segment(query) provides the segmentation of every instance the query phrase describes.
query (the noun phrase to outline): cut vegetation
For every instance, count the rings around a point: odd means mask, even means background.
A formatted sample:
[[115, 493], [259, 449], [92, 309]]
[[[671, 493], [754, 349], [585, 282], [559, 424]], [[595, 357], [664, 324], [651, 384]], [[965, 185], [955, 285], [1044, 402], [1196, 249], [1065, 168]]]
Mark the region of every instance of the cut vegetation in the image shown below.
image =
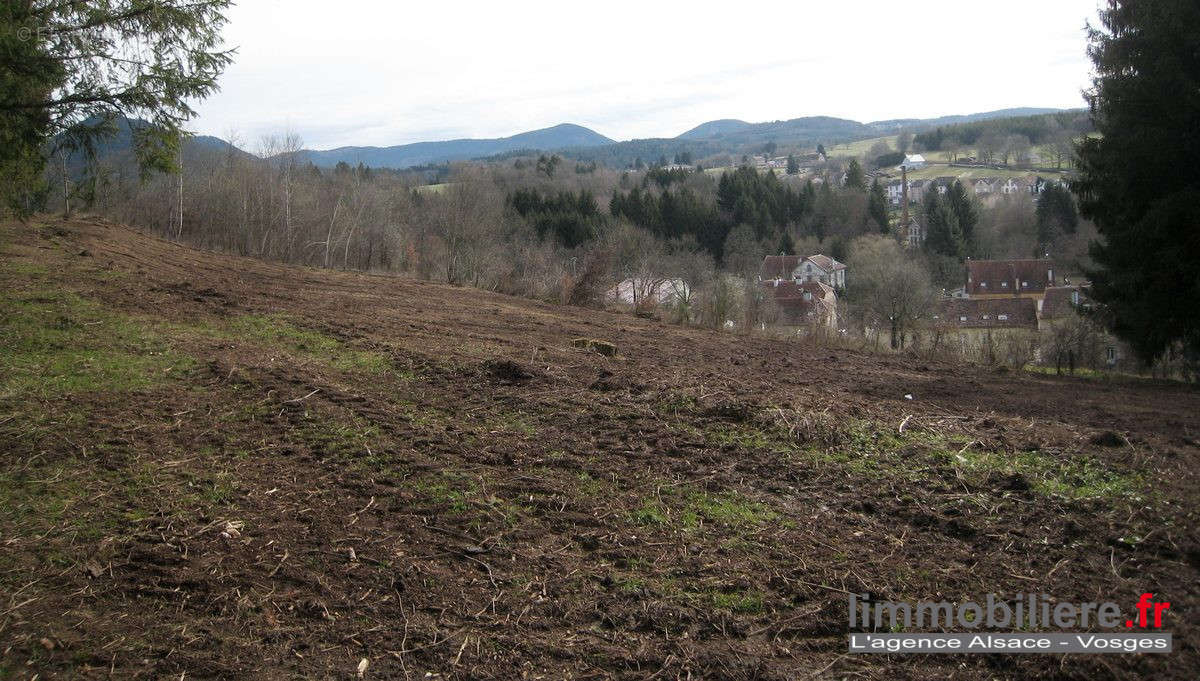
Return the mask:
[[[684, 327], [391, 277], [312, 270], [190, 250], [99, 220], [3, 225], [0, 236], [0, 679], [571, 678], [1192, 678], [1198, 663], [1200, 549], [1195, 532], [1200, 394], [1184, 385], [1115, 379], [1091, 384], [1026, 373], [1005, 374], [900, 355], [876, 356]], [[1067, 601], [1132, 601], [1145, 590], [1171, 602], [1172, 655], [1107, 656], [846, 656], [847, 594], [863, 592], [892, 601], [977, 598], [989, 593], [1046, 593]]]

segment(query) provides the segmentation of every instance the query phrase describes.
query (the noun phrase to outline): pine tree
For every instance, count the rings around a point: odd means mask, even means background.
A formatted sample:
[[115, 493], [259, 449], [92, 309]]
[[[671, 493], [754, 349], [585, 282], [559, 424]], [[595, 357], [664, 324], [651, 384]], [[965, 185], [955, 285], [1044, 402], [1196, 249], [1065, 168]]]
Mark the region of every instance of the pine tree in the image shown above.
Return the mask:
[[778, 251], [782, 255], [795, 255], [796, 251], [795, 242], [789, 229], [784, 229], [780, 238]]
[[1069, 190], [1056, 184], [1049, 184], [1043, 190], [1038, 200], [1036, 210], [1036, 219], [1038, 234], [1038, 254], [1047, 252], [1057, 239], [1062, 235], [1076, 233], [1078, 222], [1078, 213], [1075, 201]]
[[866, 189], [865, 178], [862, 168], [858, 161], [855, 159], [851, 160], [847, 168], [845, 186], [849, 189], [861, 191]]
[[792, 175], [798, 174], [799, 170], [799, 164], [794, 154], [789, 154], [787, 158], [787, 163], [786, 170], [787, 174]]
[[870, 217], [876, 224], [880, 232], [885, 233], [889, 231], [888, 216], [889, 218], [888, 206], [886, 193], [876, 177], [872, 182], [868, 198], [868, 213]]
[[1112, 330], [1148, 362], [1177, 347], [1194, 359], [1200, 356], [1200, 198], [1200, 126], [1200, 52], [1200, 4], [1193, 0], [1161, 0], [1153, 3], [1128, 0], [1110, 0], [1100, 14], [1101, 28], [1089, 27], [1089, 54], [1097, 71], [1088, 98], [1098, 136], [1085, 139], [1078, 149], [1080, 177], [1074, 185], [1082, 215], [1094, 221], [1102, 239], [1090, 249], [1096, 268], [1090, 272], [1093, 298], [1107, 307]]
[[971, 196], [967, 191], [961, 181], [956, 180], [947, 191], [946, 199], [956, 218], [964, 248], [969, 250], [974, 241], [974, 230], [979, 220], [979, 214], [977, 206]]
[[940, 197], [936, 189], [931, 187], [925, 197], [925, 214], [926, 232], [925, 249], [932, 253], [962, 258], [963, 250], [962, 233], [955, 213], [949, 200]]
[[91, 158], [99, 140], [115, 133], [118, 116], [138, 116], [150, 122], [134, 131], [135, 153], [144, 171], [149, 169], [174, 170], [185, 123], [194, 113], [190, 103], [215, 91], [217, 78], [231, 59], [231, 53], [217, 49], [230, 0], [109, 0], [102, 2], [63, 2], [56, 0], [27, 0], [5, 3], [0, 10], [0, 188], [9, 207], [23, 214], [31, 209], [30, 197], [41, 191], [38, 186], [47, 151], [79, 152]]

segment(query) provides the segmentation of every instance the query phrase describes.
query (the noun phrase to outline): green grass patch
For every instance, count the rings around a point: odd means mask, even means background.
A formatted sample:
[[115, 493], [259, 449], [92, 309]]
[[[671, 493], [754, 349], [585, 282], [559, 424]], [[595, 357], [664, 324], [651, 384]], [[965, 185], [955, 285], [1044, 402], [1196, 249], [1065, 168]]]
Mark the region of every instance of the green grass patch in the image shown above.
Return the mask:
[[714, 493], [682, 490], [676, 488], [664, 487], [659, 495], [648, 498], [636, 509], [629, 514], [630, 522], [645, 526], [653, 525], [670, 526], [689, 532], [707, 525], [716, 524], [734, 529], [751, 530], [759, 528], [768, 522], [780, 520], [778, 514], [762, 503], [752, 501], [735, 492]]
[[168, 340], [148, 323], [104, 308], [75, 294], [61, 291], [27, 290], [0, 295], [0, 345], [6, 349], [0, 356], [0, 396], [29, 395], [48, 397], [70, 393], [100, 391], [129, 391], [160, 384], [173, 372], [177, 373], [193, 366], [193, 360], [175, 351]]
[[236, 338], [270, 345], [313, 360], [339, 370], [378, 374], [388, 370], [389, 360], [379, 353], [354, 349], [343, 342], [328, 335], [299, 327], [283, 315], [243, 315], [229, 321], [228, 329]]
[[754, 614], [761, 613], [764, 609], [764, 597], [762, 593], [751, 590], [736, 590], [729, 592], [709, 592], [708, 597], [713, 607], [722, 610], [726, 610], [743, 614]]
[[1014, 453], [975, 451], [967, 451], [960, 454], [953, 454], [945, 457], [968, 475], [984, 478], [993, 474], [1019, 474], [1027, 480], [1032, 490], [1043, 495], [1064, 497], [1071, 499], [1141, 499], [1146, 488], [1145, 480], [1138, 474], [1124, 474], [1113, 471], [1091, 457], [1078, 457], [1058, 456], [1038, 451]]

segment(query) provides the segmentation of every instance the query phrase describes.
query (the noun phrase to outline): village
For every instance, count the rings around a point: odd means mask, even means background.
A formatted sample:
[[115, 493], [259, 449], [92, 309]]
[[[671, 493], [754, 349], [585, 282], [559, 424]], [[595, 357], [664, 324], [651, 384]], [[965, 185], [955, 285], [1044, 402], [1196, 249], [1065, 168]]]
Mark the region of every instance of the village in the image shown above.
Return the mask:
[[[1005, 362], [1019, 366], [1042, 365], [1059, 372], [1073, 373], [1077, 370], [1132, 370], [1129, 350], [1091, 318], [1090, 286], [1074, 262], [1057, 262], [1047, 253], [1041, 258], [965, 259], [952, 286], [939, 289], [910, 326], [892, 339], [893, 349], [919, 348], [987, 363]], [[856, 281], [851, 266], [824, 253], [798, 254], [765, 254], [752, 281], [727, 274], [728, 284], [751, 304], [764, 308], [754, 324], [757, 331], [811, 338], [847, 337]], [[993, 207], [998, 201], [1025, 198], [1035, 205], [1048, 188], [1067, 186], [1062, 174], [995, 177], [940, 176], [911, 180], [907, 174], [933, 168], [920, 153], [910, 153], [897, 167], [866, 172], [866, 182], [879, 182], [886, 189], [893, 234], [904, 250], [920, 252], [928, 235], [921, 207], [931, 193], [943, 196], [959, 181], [980, 206]], [[655, 304], [668, 306], [691, 299], [692, 293], [681, 279], [623, 279], [609, 293], [611, 301], [644, 309]], [[773, 173], [793, 162], [792, 169], [815, 186], [827, 181], [838, 187], [847, 184], [847, 171], [830, 176], [827, 156], [821, 151], [791, 157], [751, 156], [743, 160], [760, 172]], [[887, 334], [888, 319], [875, 319], [859, 331], [878, 348]], [[747, 322], [729, 319], [723, 325], [732, 330]], [[966, 157], [958, 167], [970, 167], [975, 159]], [[689, 169], [693, 167], [677, 164], [668, 168]]]

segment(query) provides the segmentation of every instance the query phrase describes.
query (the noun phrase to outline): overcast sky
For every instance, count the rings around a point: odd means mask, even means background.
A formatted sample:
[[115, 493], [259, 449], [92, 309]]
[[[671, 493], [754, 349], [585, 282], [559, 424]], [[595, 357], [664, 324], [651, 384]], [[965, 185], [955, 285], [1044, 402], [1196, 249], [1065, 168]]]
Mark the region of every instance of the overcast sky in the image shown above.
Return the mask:
[[234, 129], [248, 148], [262, 135], [291, 128], [314, 150], [349, 145], [390, 145], [465, 137], [498, 137], [566, 122], [581, 124], [615, 139], [674, 136], [710, 119], [735, 118], [756, 122], [823, 114], [861, 121], [969, 113], [1019, 106], [1079, 107], [1090, 76], [1084, 24], [1096, 16], [1097, 0], [1007, 0], [1003, 2], [824, 0], [817, 2], [575, 2], [369, 2], [365, 0], [243, 0], [231, 10], [225, 38], [239, 53], [220, 81], [221, 91], [199, 105], [195, 131], [225, 137]]

